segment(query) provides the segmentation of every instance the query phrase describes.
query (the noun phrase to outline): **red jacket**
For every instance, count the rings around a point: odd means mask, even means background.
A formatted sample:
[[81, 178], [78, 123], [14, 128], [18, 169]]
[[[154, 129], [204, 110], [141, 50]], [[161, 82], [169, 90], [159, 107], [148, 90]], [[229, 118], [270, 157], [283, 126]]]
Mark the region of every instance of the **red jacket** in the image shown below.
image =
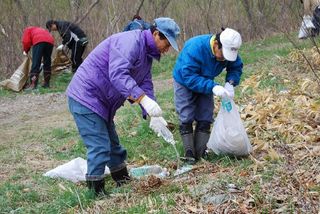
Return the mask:
[[31, 26], [33, 27], [28, 27], [24, 29], [23, 35], [22, 39], [23, 49], [26, 53], [28, 53], [31, 47], [37, 44], [42, 42], [46, 42], [51, 44], [54, 45], [54, 39], [52, 35], [46, 30], [40, 27], [35, 27]]

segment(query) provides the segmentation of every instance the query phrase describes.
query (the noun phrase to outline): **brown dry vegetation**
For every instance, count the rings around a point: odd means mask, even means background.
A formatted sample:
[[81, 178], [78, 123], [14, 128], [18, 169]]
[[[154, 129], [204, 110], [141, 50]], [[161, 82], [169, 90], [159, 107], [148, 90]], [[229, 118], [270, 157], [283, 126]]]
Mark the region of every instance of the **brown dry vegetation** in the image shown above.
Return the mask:
[[[2, 0], [0, 10], [0, 43], [2, 47], [0, 50], [0, 80], [9, 77], [22, 60], [21, 36], [24, 28], [31, 25], [45, 27], [45, 22], [49, 19], [59, 19], [77, 22], [81, 21], [80, 25], [85, 31], [89, 39], [87, 53], [91, 51], [98, 43], [108, 36], [114, 33], [120, 32], [137, 11], [142, 1], [143, 3], [139, 13], [144, 19], [150, 22], [156, 17], [167, 16], [174, 18], [181, 28], [181, 37], [179, 42], [181, 46], [188, 38], [199, 34], [219, 32], [221, 27], [231, 27], [237, 29], [242, 35], [245, 41], [256, 38], [264, 38], [275, 33], [297, 29], [300, 23], [302, 6], [298, 0], [271, 0], [267, 1], [261, 0], [242, 0], [238, 1], [232, 0], [199, 0], [195, 1], [189, 0], [159, 0], [155, 1], [147, 0], [130, 0], [129, 4], [127, 0], [92, 0], [88, 1], [78, 0], [59, 0], [55, 1], [47, 0], [30, 0], [26, 1], [16, 0]], [[60, 45], [61, 39], [55, 32], [56, 45]]]
[[[120, 210], [144, 204], [151, 213], [155, 213], [164, 206], [169, 213], [313, 213], [317, 214], [320, 210], [320, 105], [319, 96], [320, 88], [306, 63], [294, 51], [287, 57], [274, 60], [272, 68], [269, 63], [255, 68], [257, 72], [242, 82], [238, 101], [242, 118], [245, 123], [251, 142], [254, 147], [253, 153], [248, 159], [250, 163], [244, 166], [233, 160], [227, 165], [224, 159], [213, 163], [203, 161], [194, 167], [193, 171], [176, 178], [162, 180], [150, 177], [145, 180], [133, 182], [132, 187], [135, 190], [129, 193], [117, 194], [108, 199], [96, 202], [94, 206], [88, 209], [88, 213], [97, 213], [104, 212], [106, 207], [116, 210]], [[314, 55], [314, 49], [304, 51], [308, 58], [315, 57], [313, 66], [317, 67], [320, 57]], [[207, 203], [211, 196], [211, 201], [219, 195], [224, 197], [224, 203], [219, 204]], [[172, 195], [165, 192], [173, 186], [181, 190], [187, 189], [189, 193], [179, 191]], [[158, 194], [162, 202], [157, 201], [152, 197], [153, 193]], [[174, 200], [175, 205], [167, 207], [169, 200]], [[237, 184], [236, 188], [228, 188], [228, 184]], [[174, 171], [174, 166], [168, 165], [169, 170]], [[277, 84], [283, 85], [283, 89], [276, 88]], [[271, 86], [274, 80], [275, 87]], [[268, 81], [266, 88], [264, 82]]]

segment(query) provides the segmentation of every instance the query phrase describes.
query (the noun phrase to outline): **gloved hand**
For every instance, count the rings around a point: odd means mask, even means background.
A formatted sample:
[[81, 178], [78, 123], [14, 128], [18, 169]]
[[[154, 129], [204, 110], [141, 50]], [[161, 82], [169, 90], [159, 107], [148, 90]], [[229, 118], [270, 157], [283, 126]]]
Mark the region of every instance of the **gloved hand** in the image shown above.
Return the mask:
[[23, 52], [23, 55], [26, 56], [27, 56], [27, 54], [24, 50]]
[[149, 127], [156, 133], [158, 137], [162, 137], [165, 141], [171, 144], [175, 144], [175, 143], [173, 135], [167, 127], [168, 124], [167, 123], [163, 117], [151, 117], [150, 123]]
[[217, 85], [213, 87], [212, 92], [217, 96], [221, 97], [225, 97], [229, 96], [230, 98], [229, 92], [223, 87], [219, 85]]
[[55, 49], [58, 51], [59, 51], [63, 50], [64, 46], [62, 43], [61, 45], [60, 45]]
[[153, 100], [146, 95], [141, 99], [140, 103], [142, 106], [146, 111], [150, 117], [160, 117], [162, 115], [162, 111], [159, 105]]
[[149, 127], [156, 133], [160, 133], [159, 132], [161, 129], [161, 127], [166, 127], [168, 125], [164, 118], [162, 117], [151, 117], [150, 123]]
[[226, 82], [224, 88], [228, 91], [229, 95], [229, 97], [233, 99], [234, 97], [234, 89], [233, 85], [232, 85], [228, 82]]

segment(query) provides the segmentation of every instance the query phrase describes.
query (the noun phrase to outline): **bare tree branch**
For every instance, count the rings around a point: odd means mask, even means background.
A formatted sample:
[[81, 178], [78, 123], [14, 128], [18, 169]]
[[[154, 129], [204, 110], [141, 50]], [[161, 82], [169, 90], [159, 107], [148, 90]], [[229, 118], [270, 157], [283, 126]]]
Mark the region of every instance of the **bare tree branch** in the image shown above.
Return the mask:
[[144, 2], [144, 0], [142, 0], [140, 3], [140, 4], [136, 12], [136, 15], [140, 15], [139, 14]]
[[82, 17], [75, 21], [74, 23], [76, 24], [80, 24], [87, 16], [90, 12], [99, 2], [99, 0], [95, 0], [89, 7]]

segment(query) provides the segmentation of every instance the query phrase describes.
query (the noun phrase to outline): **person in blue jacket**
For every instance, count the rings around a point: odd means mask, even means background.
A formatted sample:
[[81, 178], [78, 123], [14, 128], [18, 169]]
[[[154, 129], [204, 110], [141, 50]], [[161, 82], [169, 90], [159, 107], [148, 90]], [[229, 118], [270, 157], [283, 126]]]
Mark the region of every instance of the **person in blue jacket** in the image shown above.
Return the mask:
[[151, 24], [145, 21], [138, 15], [134, 15], [134, 16], [131, 21], [127, 24], [123, 31], [137, 30], [138, 29], [142, 30], [146, 30], [150, 28], [151, 26]]
[[[184, 147], [185, 157], [190, 164], [194, 164], [196, 160], [200, 159], [205, 155], [206, 147], [210, 134], [210, 127], [213, 122], [213, 107], [214, 109], [213, 95], [233, 98], [234, 94], [234, 86], [239, 84], [243, 66], [242, 60], [238, 54], [238, 50], [242, 44], [241, 36], [238, 32], [230, 28], [226, 28], [221, 32], [215, 35], [210, 34], [197, 36], [190, 39], [186, 42], [178, 57], [173, 71], [174, 85], [174, 91], [175, 107], [179, 117], [179, 128]], [[226, 69], [225, 87], [224, 87], [215, 82], [214, 78], [221, 74], [224, 69]], [[196, 122], [195, 130], [193, 130], [193, 122]]]

